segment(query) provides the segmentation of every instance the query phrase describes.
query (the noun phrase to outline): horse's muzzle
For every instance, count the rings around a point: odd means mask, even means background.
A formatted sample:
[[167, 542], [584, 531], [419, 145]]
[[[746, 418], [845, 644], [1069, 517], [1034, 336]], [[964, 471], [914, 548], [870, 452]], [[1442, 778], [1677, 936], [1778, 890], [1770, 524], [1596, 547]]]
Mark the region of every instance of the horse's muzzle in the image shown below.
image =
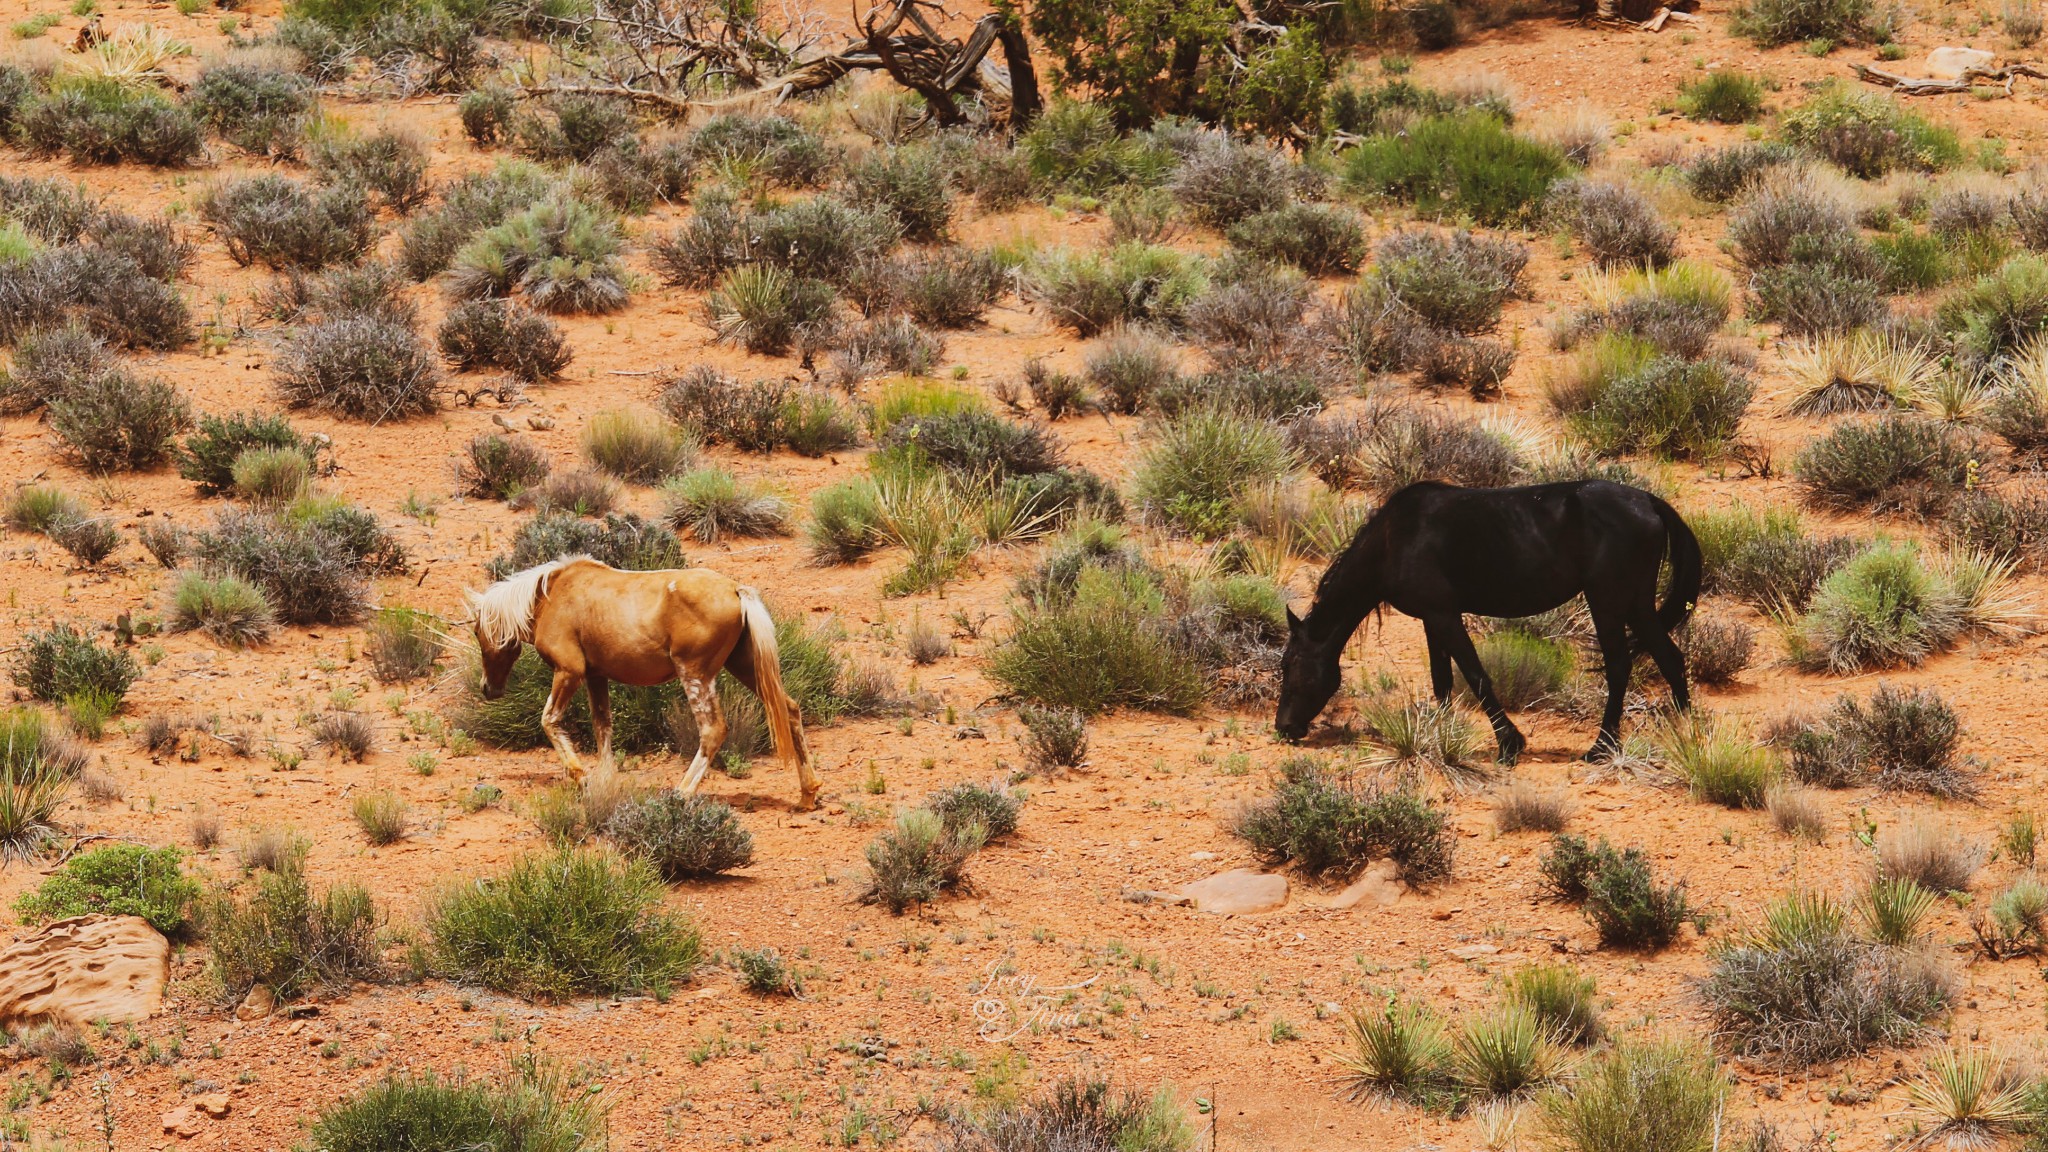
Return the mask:
[[487, 701], [497, 701], [504, 695], [505, 685], [494, 685], [485, 680], [481, 689], [483, 699]]

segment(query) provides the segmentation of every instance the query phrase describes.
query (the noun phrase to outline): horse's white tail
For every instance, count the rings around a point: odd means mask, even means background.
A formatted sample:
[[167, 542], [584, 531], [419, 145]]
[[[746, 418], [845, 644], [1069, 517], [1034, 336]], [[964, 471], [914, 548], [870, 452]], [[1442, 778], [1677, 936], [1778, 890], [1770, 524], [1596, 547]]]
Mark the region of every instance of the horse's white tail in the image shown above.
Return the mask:
[[739, 592], [743, 617], [751, 649], [756, 694], [761, 702], [778, 756], [798, 767], [808, 802], [815, 790], [803, 733], [800, 707], [785, 691], [781, 677], [775, 624], [757, 592], [749, 587], [740, 587]]

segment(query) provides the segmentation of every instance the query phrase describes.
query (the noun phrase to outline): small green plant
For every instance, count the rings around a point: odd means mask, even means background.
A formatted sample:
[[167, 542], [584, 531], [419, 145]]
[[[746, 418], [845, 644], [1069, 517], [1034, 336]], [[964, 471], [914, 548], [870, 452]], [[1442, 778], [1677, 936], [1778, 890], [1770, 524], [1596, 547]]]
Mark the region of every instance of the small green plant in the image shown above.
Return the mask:
[[[357, 883], [336, 883], [316, 898], [305, 875], [306, 841], [278, 837], [262, 857], [264, 869], [235, 889], [216, 889], [205, 899], [202, 925], [213, 952], [213, 969], [225, 997], [232, 1004], [260, 984], [282, 999], [294, 998], [314, 988], [341, 984], [374, 975], [379, 969], [376, 935], [382, 918], [366, 889]], [[245, 861], [258, 854], [245, 853]]]
[[1281, 780], [1272, 797], [1246, 808], [1238, 817], [1232, 830], [1270, 863], [1292, 863], [1309, 876], [1348, 875], [1374, 858], [1391, 858], [1405, 878], [1415, 883], [1444, 879], [1451, 874], [1454, 839], [1444, 812], [1410, 785], [1389, 786], [1334, 771], [1320, 758], [1300, 755], [1281, 764]]
[[167, 623], [173, 631], [200, 630], [222, 644], [232, 648], [255, 646], [266, 642], [275, 632], [276, 615], [260, 589], [235, 575], [210, 576], [197, 572], [188, 572], [182, 576], [174, 593]]
[[1887, 878], [1880, 877], [1872, 881], [1856, 909], [1869, 937], [1879, 943], [1901, 947], [1911, 945], [1920, 938], [1920, 924], [1939, 898], [1910, 877]]
[[1505, 982], [1504, 993], [1507, 999], [1529, 1011], [1549, 1035], [1560, 1041], [1577, 1045], [1590, 1045], [1600, 1040], [1605, 1032], [1596, 995], [1597, 985], [1594, 978], [1569, 964], [1560, 962], [1531, 964], [1516, 970]]
[[91, 849], [74, 857], [35, 890], [24, 894], [14, 904], [24, 923], [34, 924], [72, 916], [98, 914], [141, 916], [167, 937], [182, 934], [201, 895], [200, 885], [182, 872], [183, 853], [175, 847], [154, 848], [132, 844], [117, 844]]
[[1576, 1152], [1607, 1152], [1624, 1148], [1634, 1152], [1707, 1152], [1717, 1144], [1728, 1088], [1710, 1050], [1690, 1042], [1672, 1039], [1634, 1039], [1619, 1045], [1593, 1062], [1571, 1086], [1554, 1091], [1542, 1101], [1546, 1131], [1558, 1147]]
[[1399, 135], [1372, 135], [1342, 156], [1340, 164], [1344, 185], [1362, 194], [1410, 202], [1426, 214], [1448, 216], [1467, 215], [1487, 225], [1504, 226], [1528, 219], [1556, 181], [1566, 174], [1566, 162], [1558, 150], [1514, 134], [1500, 119], [1485, 111], [1426, 116]]
[[408, 807], [401, 798], [390, 792], [373, 792], [361, 795], [354, 800], [351, 808], [352, 816], [370, 844], [374, 846], [387, 846], [405, 838], [408, 822]]
[[928, 904], [963, 878], [967, 863], [986, 841], [987, 828], [976, 820], [951, 825], [937, 812], [925, 808], [906, 810], [898, 815], [894, 829], [868, 845], [866, 853], [872, 877], [862, 901], [881, 904], [897, 915], [913, 905]]
[[739, 971], [742, 983], [748, 990], [760, 995], [783, 995], [800, 998], [804, 995], [804, 980], [773, 947], [758, 949], [735, 948], [731, 954], [732, 963]]
[[1681, 86], [1678, 97], [1678, 108], [1688, 119], [1725, 124], [1742, 124], [1757, 118], [1762, 111], [1765, 94], [1764, 84], [1757, 78], [1740, 72], [1717, 69], [1704, 77]]
[[603, 1146], [604, 1112], [595, 1098], [533, 1060], [516, 1061], [516, 1074], [498, 1083], [458, 1076], [444, 1080], [433, 1073], [391, 1075], [322, 1110], [309, 1126], [308, 1137], [313, 1152], [384, 1152], [399, 1148], [453, 1147], [480, 1152], [593, 1152]]

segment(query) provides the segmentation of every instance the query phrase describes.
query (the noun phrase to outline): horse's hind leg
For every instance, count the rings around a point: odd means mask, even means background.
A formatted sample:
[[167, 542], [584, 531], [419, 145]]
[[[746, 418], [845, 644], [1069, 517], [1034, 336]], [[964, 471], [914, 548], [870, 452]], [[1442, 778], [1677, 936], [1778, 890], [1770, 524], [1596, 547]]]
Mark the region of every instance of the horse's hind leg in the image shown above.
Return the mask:
[[1497, 759], [1502, 764], [1513, 765], [1526, 747], [1526, 738], [1512, 722], [1494, 692], [1490, 676], [1485, 669], [1460, 616], [1425, 621], [1426, 629], [1441, 635], [1445, 648], [1461, 670], [1494, 730], [1497, 742]]
[[1424, 628], [1433, 694], [1435, 700], [1440, 703], [1447, 702], [1450, 698], [1453, 686], [1453, 668], [1447, 650], [1447, 643], [1440, 627], [1425, 621]]
[[1612, 610], [1589, 600], [1589, 606], [1605, 668], [1608, 696], [1596, 741], [1586, 755], [1588, 761], [1604, 760], [1619, 751], [1619, 726], [1632, 671], [1632, 656], [1623, 619]]
[[1670, 689], [1672, 701], [1675, 707], [1682, 711], [1691, 708], [1686, 663], [1683, 652], [1672, 639], [1652, 612], [1632, 626], [1632, 631], [1639, 645], [1650, 654]]
[[571, 782], [580, 782], [584, 775], [584, 768], [562, 723], [574, 694], [583, 681], [582, 675], [565, 669], [557, 668], [554, 673], [551, 690], [541, 715], [541, 725], [565, 766]]
[[713, 677], [700, 675], [696, 670], [678, 661], [677, 666], [680, 681], [697, 726], [698, 746], [679, 791], [687, 795], [695, 792], [708, 768], [721, 749], [726, 735], [726, 724]]
[[[808, 809], [815, 806], [817, 797], [822, 788], [822, 782], [815, 770], [808, 750], [800, 707], [792, 698], [788, 703], [791, 713], [790, 735], [792, 742], [790, 752], [796, 761], [801, 793], [800, 807]], [[748, 644], [741, 642], [728, 657], [724, 670], [729, 673], [744, 687], [759, 698], [760, 692], [755, 675], [753, 659]]]

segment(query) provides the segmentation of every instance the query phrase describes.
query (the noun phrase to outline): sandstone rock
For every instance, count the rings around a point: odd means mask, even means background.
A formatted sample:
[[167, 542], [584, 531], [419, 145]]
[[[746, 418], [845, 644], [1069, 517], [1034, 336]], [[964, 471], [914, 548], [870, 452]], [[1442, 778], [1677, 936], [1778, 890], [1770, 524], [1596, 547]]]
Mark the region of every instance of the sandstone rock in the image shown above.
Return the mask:
[[1455, 947], [1448, 949], [1449, 954], [1455, 958], [1462, 960], [1470, 960], [1499, 953], [1501, 949], [1497, 946], [1488, 944], [1479, 944]]
[[1407, 885], [1399, 877], [1397, 864], [1389, 860], [1380, 860], [1373, 863], [1354, 881], [1330, 900], [1329, 906], [1334, 909], [1346, 909], [1363, 904], [1368, 907], [1388, 907], [1398, 902], [1408, 892]]
[[1273, 910], [1285, 905], [1290, 885], [1284, 875], [1261, 873], [1247, 869], [1234, 869], [1181, 887], [1179, 893], [1190, 900], [1198, 911], [1227, 915], [1235, 915]]
[[197, 1110], [188, 1104], [167, 1111], [160, 1116], [164, 1134], [174, 1135], [181, 1139], [190, 1139], [198, 1135], [203, 1126], [203, 1122]]
[[1925, 70], [1928, 77], [1939, 79], [1959, 79], [1965, 70], [1972, 67], [1990, 67], [1995, 59], [1995, 54], [1989, 51], [1965, 47], [1943, 46], [1929, 52]]
[[81, 1025], [94, 1021], [128, 1023], [143, 1020], [160, 1009], [169, 973], [170, 949], [168, 941], [141, 917], [90, 915], [56, 921], [16, 940], [0, 952], [0, 1023], [28, 1020], [55, 1019]]
[[235, 1010], [236, 1019], [251, 1020], [261, 1019], [271, 1014], [275, 1008], [275, 997], [267, 986], [259, 984], [253, 988]]
[[190, 1104], [206, 1116], [217, 1119], [226, 1117], [231, 1112], [231, 1100], [225, 1092], [210, 1092], [194, 1097]]

